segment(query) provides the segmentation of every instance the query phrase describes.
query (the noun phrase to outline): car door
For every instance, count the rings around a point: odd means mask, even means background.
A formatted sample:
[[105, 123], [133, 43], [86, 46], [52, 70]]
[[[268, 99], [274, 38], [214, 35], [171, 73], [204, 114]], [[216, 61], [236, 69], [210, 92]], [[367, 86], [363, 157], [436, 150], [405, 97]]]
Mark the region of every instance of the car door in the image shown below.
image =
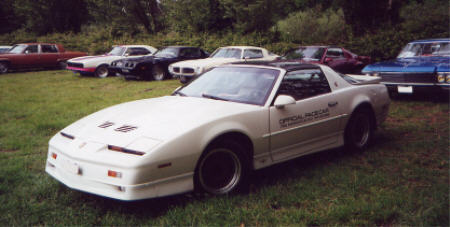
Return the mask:
[[21, 55], [17, 57], [15, 61], [13, 63], [13, 67], [18, 68], [30, 68], [35, 67], [39, 65], [39, 60], [40, 58], [37, 44], [31, 44], [26, 47]]
[[296, 100], [295, 104], [287, 105], [280, 109], [272, 105], [270, 109], [270, 147], [274, 161], [281, 161], [314, 151], [319, 148], [326, 147], [336, 143], [339, 135], [340, 113], [337, 107], [338, 103], [336, 96], [332, 93], [328, 82], [324, 74], [318, 67], [314, 69], [304, 69], [286, 73], [280, 85], [276, 95], [288, 95], [292, 97]]
[[59, 57], [59, 53], [57, 48], [56, 45], [45, 44], [41, 44], [41, 49], [40, 58], [42, 66], [56, 66]]

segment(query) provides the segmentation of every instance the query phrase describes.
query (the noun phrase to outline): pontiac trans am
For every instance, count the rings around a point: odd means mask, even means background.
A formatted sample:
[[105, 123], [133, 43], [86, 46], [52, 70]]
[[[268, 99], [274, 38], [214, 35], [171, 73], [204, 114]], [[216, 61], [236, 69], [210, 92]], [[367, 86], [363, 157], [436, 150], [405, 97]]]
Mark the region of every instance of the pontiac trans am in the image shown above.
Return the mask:
[[363, 76], [357, 79], [337, 73], [327, 66], [311, 64], [275, 62], [223, 65], [212, 69], [185, 86], [178, 89], [170, 96], [133, 101], [113, 106], [89, 115], [61, 130], [49, 142], [46, 172], [59, 181], [73, 189], [121, 200], [136, 200], [157, 197], [198, 190], [217, 195], [238, 191], [245, 185], [250, 172], [304, 155], [345, 145], [346, 149], [363, 150], [373, 138], [374, 131], [387, 117], [390, 101], [386, 87], [376, 78]]
[[146, 56], [150, 56], [158, 50], [152, 46], [142, 45], [119, 45], [117, 46], [113, 46], [113, 49], [108, 53], [103, 55], [95, 56], [88, 56], [70, 59], [67, 63], [67, 69], [68, 69], [76, 73], [80, 73], [80, 75], [94, 75], [95, 77], [104, 78], [108, 76], [113, 74], [108, 68], [113, 61], [130, 57]]
[[181, 83], [186, 83], [194, 79], [204, 72], [216, 66], [235, 62], [246, 61], [272, 61], [280, 57], [270, 52], [264, 48], [249, 46], [228, 46], [226, 47], [221, 47], [215, 50], [209, 57], [204, 59], [190, 60], [182, 61], [171, 64], [168, 69], [170, 74], [174, 77], [179, 78]]

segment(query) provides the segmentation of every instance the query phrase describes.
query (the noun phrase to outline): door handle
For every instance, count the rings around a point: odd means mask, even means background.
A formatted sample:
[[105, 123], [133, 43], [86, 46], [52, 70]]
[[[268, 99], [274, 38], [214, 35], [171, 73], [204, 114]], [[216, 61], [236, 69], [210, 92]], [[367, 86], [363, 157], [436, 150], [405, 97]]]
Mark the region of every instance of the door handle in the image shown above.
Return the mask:
[[333, 107], [337, 105], [339, 103], [336, 101], [332, 101], [334, 102], [329, 102], [328, 105], [329, 107]]

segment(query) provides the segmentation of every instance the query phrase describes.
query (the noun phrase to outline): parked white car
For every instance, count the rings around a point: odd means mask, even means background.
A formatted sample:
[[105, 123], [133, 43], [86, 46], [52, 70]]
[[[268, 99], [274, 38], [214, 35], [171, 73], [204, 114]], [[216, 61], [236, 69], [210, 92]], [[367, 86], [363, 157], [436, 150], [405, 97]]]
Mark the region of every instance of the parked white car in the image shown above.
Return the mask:
[[74, 71], [83, 75], [88, 74], [94, 74], [96, 77], [103, 78], [107, 77], [112, 72], [109, 72], [108, 68], [113, 61], [125, 58], [131, 56], [135, 57], [142, 56], [151, 55], [155, 53], [157, 49], [151, 46], [143, 45], [120, 45], [118, 46], [113, 46], [113, 49], [108, 53], [104, 55], [94, 56], [87, 56], [75, 58], [71, 59], [67, 61], [67, 69]]
[[178, 89], [170, 96], [133, 101], [106, 108], [81, 119], [58, 132], [49, 142], [46, 172], [70, 188], [122, 200], [136, 200], [163, 196], [186, 192], [196, 189], [213, 194], [224, 194], [239, 190], [246, 183], [249, 172], [312, 153], [345, 145], [349, 149], [361, 150], [368, 146], [374, 131], [387, 117], [390, 101], [386, 86], [379, 84], [379, 78], [363, 77], [359, 80], [337, 73], [327, 66], [297, 63], [291, 65], [280, 63], [219, 65], [186, 86]]
[[186, 83], [202, 73], [216, 66], [228, 63], [236, 62], [241, 61], [271, 61], [276, 59], [280, 56], [274, 54], [263, 48], [250, 46], [230, 46], [219, 48], [212, 53], [208, 58], [196, 60], [190, 60], [178, 62], [170, 65], [169, 68], [169, 73], [175, 77], [180, 78], [181, 83]]

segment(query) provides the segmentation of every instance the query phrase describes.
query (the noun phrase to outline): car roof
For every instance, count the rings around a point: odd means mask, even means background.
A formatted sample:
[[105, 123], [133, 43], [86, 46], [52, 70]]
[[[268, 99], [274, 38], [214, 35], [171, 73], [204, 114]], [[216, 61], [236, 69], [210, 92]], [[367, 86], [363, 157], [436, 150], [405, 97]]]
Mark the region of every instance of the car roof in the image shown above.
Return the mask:
[[237, 48], [244, 49], [248, 48], [257, 49], [264, 49], [264, 48], [253, 46], [226, 46], [222, 47], [219, 48]]
[[54, 43], [18, 43], [20, 44], [15, 44], [18, 45], [58, 45]]
[[238, 62], [230, 63], [230, 65], [236, 65], [257, 66], [266, 66], [283, 69], [287, 71], [293, 71], [303, 69], [320, 69], [320, 66], [315, 64], [307, 63], [302, 63], [294, 61], [240, 61], [242, 62]]
[[430, 39], [418, 40], [410, 42], [411, 43], [422, 43], [437, 42], [450, 42], [450, 39], [448, 38], [441, 38], [437, 39]]

